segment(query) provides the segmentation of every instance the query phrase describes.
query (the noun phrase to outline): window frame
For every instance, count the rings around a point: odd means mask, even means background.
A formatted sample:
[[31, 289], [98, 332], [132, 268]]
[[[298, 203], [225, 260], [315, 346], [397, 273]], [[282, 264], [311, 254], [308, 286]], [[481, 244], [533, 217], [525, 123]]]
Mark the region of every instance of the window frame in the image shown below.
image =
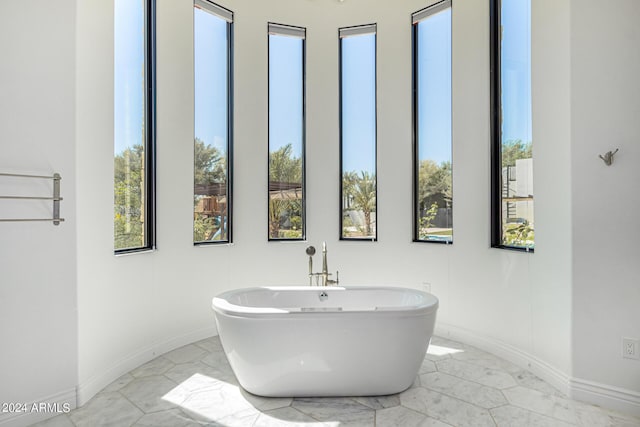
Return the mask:
[[144, 21], [145, 25], [144, 44], [145, 61], [144, 68], [144, 89], [145, 103], [144, 110], [145, 116], [143, 125], [145, 130], [144, 147], [145, 158], [144, 163], [145, 171], [144, 194], [145, 221], [144, 228], [144, 245], [135, 247], [118, 249], [114, 248], [114, 255], [119, 255], [152, 251], [157, 249], [156, 210], [156, 91], [156, 0], [145, 0]]
[[[378, 77], [377, 68], [378, 64], [377, 33], [377, 23], [370, 23], [358, 25], [338, 28], [338, 70], [339, 82], [338, 89], [339, 107], [338, 111], [339, 119], [339, 206], [339, 241], [351, 241], [374, 242], [378, 241], [378, 175]], [[369, 27], [374, 27], [374, 45], [374, 73], [375, 91], [374, 95], [375, 121], [375, 145], [374, 149], [375, 155], [374, 169], [375, 175], [376, 199], [375, 205], [376, 223], [375, 236], [371, 238], [365, 237], [345, 237], [343, 234], [343, 202], [344, 198], [343, 189], [343, 178], [344, 174], [343, 165], [343, 102], [343, 49], [341, 32], [345, 30], [357, 31]], [[352, 36], [354, 34], [345, 36], [345, 37]]]
[[490, 246], [494, 248], [527, 253], [535, 253], [535, 247], [522, 247], [503, 245], [502, 240], [503, 231], [502, 224], [502, 105], [501, 74], [502, 54], [501, 50], [502, 32], [501, 8], [502, 0], [489, 0], [490, 4], [490, 99], [491, 169], [490, 175], [491, 181], [491, 197], [490, 201], [491, 209], [491, 219]]
[[[267, 155], [267, 241], [271, 242], [292, 241], [306, 241], [306, 174], [306, 51], [307, 53], [306, 39], [307, 29], [304, 27], [278, 23], [270, 21], [267, 24]], [[270, 107], [271, 92], [270, 77], [270, 64], [271, 60], [270, 49], [270, 28], [272, 25], [284, 29], [289, 28], [295, 31], [301, 31], [305, 34], [302, 40], [302, 132], [301, 157], [302, 155], [302, 198], [301, 202], [302, 206], [302, 236], [298, 238], [272, 238], [269, 231], [270, 219], [269, 214], [270, 194], [269, 196], [270, 176], [271, 171], [270, 164], [271, 151], [270, 148], [270, 118], [271, 114]]]
[[[452, 0], [440, 0], [440, 1], [419, 10], [411, 14], [412, 28], [412, 148], [413, 172], [412, 225], [412, 241], [416, 243], [429, 243], [453, 245], [453, 222], [452, 225], [452, 237], [451, 241], [445, 240], [427, 240], [419, 238], [418, 224], [420, 219], [418, 212], [419, 170], [419, 165], [418, 116], [419, 112], [418, 99], [418, 84], [419, 80], [418, 71], [418, 27], [419, 23], [428, 18], [447, 9], [453, 11]], [[451, 171], [452, 190], [453, 188], [453, 131], [450, 145], [452, 153]], [[453, 109], [453, 85], [451, 85], [450, 90], [451, 104]], [[453, 127], [453, 112], [451, 109], [451, 121]], [[451, 63], [453, 60], [453, 56], [451, 51]], [[415, 19], [420, 19], [416, 23]]]
[[[227, 240], [192, 241], [194, 246], [223, 245], [233, 243], [233, 176], [234, 152], [233, 148], [234, 134], [234, 94], [233, 90], [234, 86], [234, 58], [233, 54], [234, 40], [234, 12], [211, 1], [207, 0], [194, 0], [193, 6], [194, 10], [198, 8], [204, 11], [227, 21], [226, 29], [227, 35], [227, 93], [227, 139], [226, 180], [227, 192], [226, 196], [227, 200]], [[195, 90], [195, 61], [194, 63], [194, 92]], [[230, 18], [226, 20], [221, 14], [224, 14]]]

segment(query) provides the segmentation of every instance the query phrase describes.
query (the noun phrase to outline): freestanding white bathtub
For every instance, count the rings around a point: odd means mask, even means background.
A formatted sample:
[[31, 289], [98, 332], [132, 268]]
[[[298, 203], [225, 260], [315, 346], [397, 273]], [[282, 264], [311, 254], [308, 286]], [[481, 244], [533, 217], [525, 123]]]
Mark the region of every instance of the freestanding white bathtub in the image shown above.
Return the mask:
[[365, 396], [393, 394], [403, 391], [412, 385], [423, 360], [434, 328], [438, 301], [433, 295], [411, 289], [396, 287], [296, 287], [263, 287], [240, 289], [226, 292], [213, 299], [212, 304], [221, 341], [232, 368], [241, 386], [253, 394], [276, 397], [329, 396]]

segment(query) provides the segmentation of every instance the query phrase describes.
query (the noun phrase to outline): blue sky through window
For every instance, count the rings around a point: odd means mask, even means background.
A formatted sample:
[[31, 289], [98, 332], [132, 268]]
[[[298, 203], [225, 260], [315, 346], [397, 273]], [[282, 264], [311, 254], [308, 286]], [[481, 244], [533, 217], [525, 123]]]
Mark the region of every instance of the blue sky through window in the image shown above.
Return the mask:
[[[375, 34], [342, 38], [343, 118], [343, 166], [345, 171], [375, 171], [376, 116], [375, 112]], [[114, 117], [115, 154], [143, 142], [144, 102], [144, 1], [115, 0]], [[225, 21], [205, 11], [194, 9], [195, 39], [195, 136], [226, 152], [227, 128], [227, 37]], [[518, 139], [532, 141], [530, 65], [530, 0], [502, 0], [503, 41], [502, 46], [503, 113], [502, 135], [503, 141]], [[419, 66], [435, 78], [420, 80], [419, 119], [420, 141], [451, 140], [450, 94], [451, 60], [429, 61], [427, 57], [442, 58], [451, 50], [450, 32], [443, 29], [450, 24], [450, 8], [420, 23], [419, 45], [433, 55], [425, 55]], [[275, 62], [270, 84], [282, 95], [270, 99], [271, 114], [276, 118], [301, 116], [302, 104], [291, 101], [301, 99], [302, 84], [290, 79], [301, 78], [301, 49], [295, 47], [302, 40], [288, 37], [270, 37], [270, 48], [274, 57], [285, 56], [290, 60]], [[270, 128], [270, 139], [273, 150], [291, 141], [296, 155], [301, 152], [302, 121], [274, 120]], [[430, 158], [438, 162], [451, 160], [451, 153], [444, 143], [420, 145], [420, 159]]]
[[288, 144], [292, 144], [293, 157], [302, 157], [303, 123], [303, 58], [302, 39], [280, 35], [269, 35], [269, 151], [273, 152]]
[[501, 0], [501, 22], [503, 30], [502, 39], [501, 56], [502, 106], [503, 117], [502, 130], [502, 141], [521, 140], [526, 143], [532, 141], [531, 88], [531, 0]]
[[195, 137], [201, 139], [206, 145], [213, 146], [219, 149], [221, 154], [226, 156], [228, 129], [227, 130], [228, 108], [227, 22], [219, 17], [194, 7], [194, 28], [195, 110]]
[[145, 105], [144, 100], [144, 89], [145, 57], [144, 53], [145, 41], [145, 4], [144, 0], [133, 1], [129, 0], [114, 0], [114, 7], [114, 137], [115, 141], [114, 150], [116, 155], [126, 149], [143, 143], [143, 129]]
[[418, 79], [418, 146], [419, 160], [431, 159], [438, 164], [451, 160], [452, 127], [451, 122], [451, 8], [432, 15], [418, 23], [417, 40], [419, 50], [417, 67]]
[[365, 171], [374, 174], [376, 170], [376, 51], [375, 34], [368, 34], [342, 38], [342, 129], [342, 172], [356, 172]]

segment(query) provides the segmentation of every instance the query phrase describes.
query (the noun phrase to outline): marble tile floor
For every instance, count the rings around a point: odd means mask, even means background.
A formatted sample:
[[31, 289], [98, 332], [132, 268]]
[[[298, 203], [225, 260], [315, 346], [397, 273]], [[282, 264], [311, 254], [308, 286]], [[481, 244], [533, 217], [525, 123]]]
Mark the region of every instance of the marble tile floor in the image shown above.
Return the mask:
[[378, 397], [320, 398], [267, 398], [251, 395], [239, 387], [217, 337], [212, 337], [171, 351], [129, 372], [109, 385], [81, 408], [36, 424], [40, 427], [150, 426], [155, 427], [232, 426], [286, 427], [339, 426], [430, 426], [435, 427], [458, 426], [530, 426], [639, 427], [640, 419], [571, 400], [533, 374], [497, 357], [467, 345], [437, 337], [433, 338], [428, 352], [413, 386], [400, 394]]

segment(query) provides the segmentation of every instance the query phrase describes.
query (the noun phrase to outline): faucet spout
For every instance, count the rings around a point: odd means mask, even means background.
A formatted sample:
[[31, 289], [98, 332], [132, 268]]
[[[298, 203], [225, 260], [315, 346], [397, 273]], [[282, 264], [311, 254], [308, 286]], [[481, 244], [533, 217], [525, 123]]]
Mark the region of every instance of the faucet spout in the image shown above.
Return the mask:
[[323, 242], [322, 251], [322, 272], [323, 276], [328, 274], [327, 257], [327, 251], [326, 242]]
[[328, 272], [327, 257], [327, 253], [326, 242], [323, 242], [323, 261], [322, 274], [321, 272], [322, 278], [322, 282], [323, 286], [335, 285], [339, 284], [338, 274], [336, 271], [336, 280], [328, 279], [332, 274]]

